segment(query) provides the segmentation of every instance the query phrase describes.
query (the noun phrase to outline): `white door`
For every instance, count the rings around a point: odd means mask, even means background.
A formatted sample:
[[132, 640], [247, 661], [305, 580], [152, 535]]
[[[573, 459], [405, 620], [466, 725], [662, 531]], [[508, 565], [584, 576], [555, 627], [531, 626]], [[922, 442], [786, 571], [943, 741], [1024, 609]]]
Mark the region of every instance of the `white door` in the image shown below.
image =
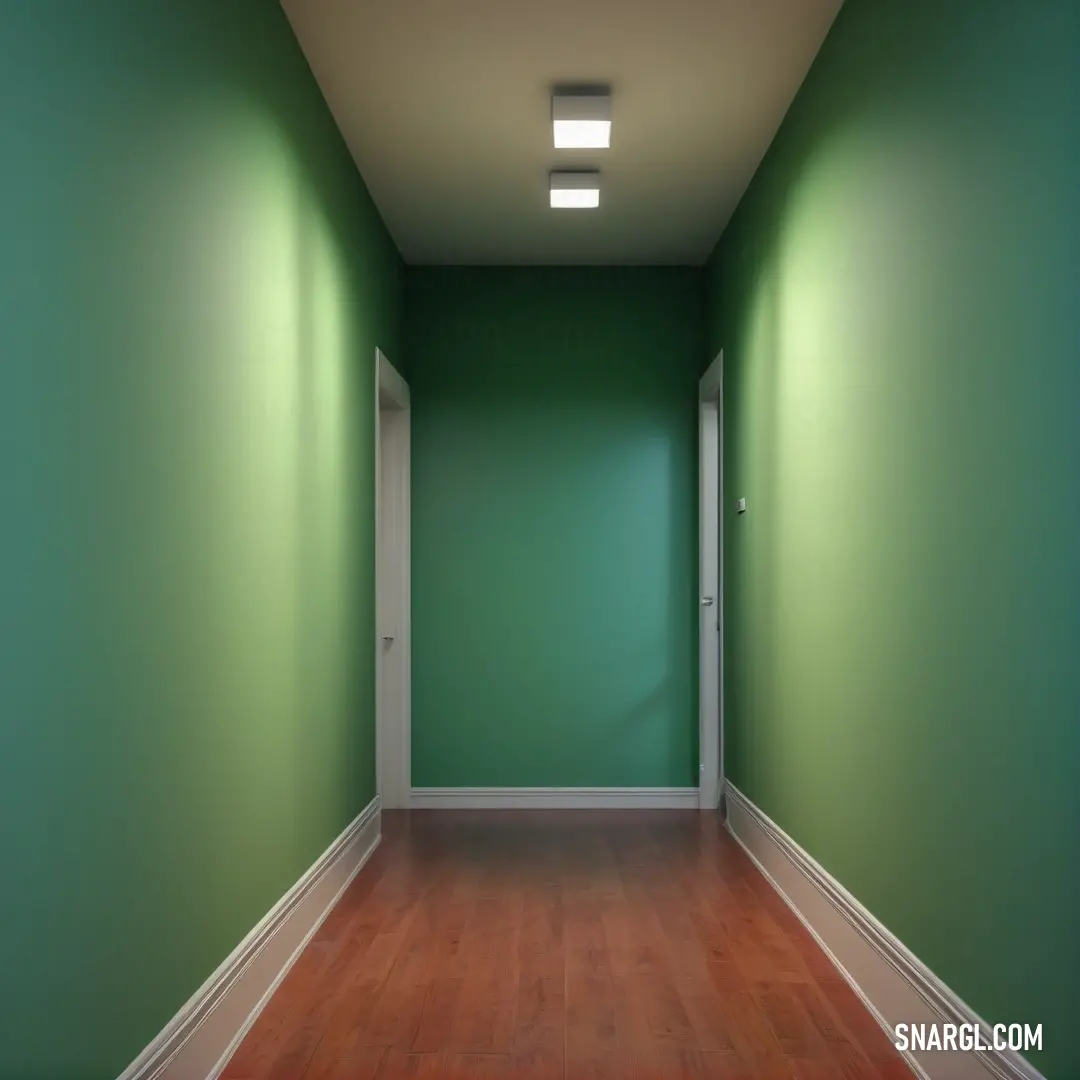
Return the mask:
[[699, 736], [700, 756], [699, 807], [713, 811], [720, 804], [723, 776], [722, 673], [722, 395], [722, 352], [712, 363], [700, 383], [699, 406], [700, 493], [699, 497], [700, 551], [699, 581], [700, 585]]
[[408, 386], [383, 355], [377, 350], [376, 435], [376, 763], [377, 786], [384, 808], [403, 808], [409, 806], [411, 742], [410, 698], [411, 662], [410, 611], [410, 462], [409, 447], [410, 419]]

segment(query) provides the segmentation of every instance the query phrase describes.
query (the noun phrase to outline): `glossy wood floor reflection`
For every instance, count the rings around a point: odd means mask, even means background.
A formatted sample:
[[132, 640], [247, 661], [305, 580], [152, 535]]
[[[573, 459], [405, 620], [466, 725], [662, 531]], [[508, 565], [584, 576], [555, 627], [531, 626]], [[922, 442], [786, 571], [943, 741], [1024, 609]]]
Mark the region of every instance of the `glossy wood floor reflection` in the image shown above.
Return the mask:
[[384, 813], [382, 844], [292, 969], [223, 1073], [225, 1080], [397, 1080], [405, 1077], [540, 1080], [910, 1080], [911, 1075], [887, 1038], [812, 939], [713, 816], [690, 812], [442, 812]]

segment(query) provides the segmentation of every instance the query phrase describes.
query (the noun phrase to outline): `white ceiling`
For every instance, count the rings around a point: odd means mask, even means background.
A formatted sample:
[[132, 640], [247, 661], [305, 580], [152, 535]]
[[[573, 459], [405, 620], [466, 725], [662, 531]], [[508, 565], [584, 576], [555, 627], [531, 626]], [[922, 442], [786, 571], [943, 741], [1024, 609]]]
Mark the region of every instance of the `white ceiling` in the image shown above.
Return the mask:
[[[282, 0], [290, 22], [365, 181], [405, 261], [418, 264], [698, 264], [705, 261], [758, 166], [843, 0]], [[612, 148], [592, 151], [553, 150], [550, 120], [550, 88], [558, 84], [607, 83], [613, 88]], [[601, 207], [591, 211], [554, 211], [547, 205], [550, 169], [598, 167], [602, 173]]]

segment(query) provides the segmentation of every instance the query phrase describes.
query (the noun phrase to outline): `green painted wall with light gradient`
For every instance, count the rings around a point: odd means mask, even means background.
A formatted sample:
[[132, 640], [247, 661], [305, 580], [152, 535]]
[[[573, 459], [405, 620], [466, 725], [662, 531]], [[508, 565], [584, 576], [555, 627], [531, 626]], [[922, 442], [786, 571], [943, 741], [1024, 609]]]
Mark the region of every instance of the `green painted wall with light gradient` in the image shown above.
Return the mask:
[[400, 265], [278, 5], [264, 0], [38, 2], [0, 9], [0, 493], [0, 878], [0, 1077], [4, 1080], [111, 1080], [124, 1068], [373, 795], [373, 352], [396, 349]]
[[696, 783], [697, 733], [696, 696], [696, 385], [702, 346], [701, 272], [687, 269], [496, 268], [474, 269], [407, 269], [405, 352], [413, 398], [413, 784], [425, 787], [514, 786], [689, 786]]
[[941, 978], [988, 1021], [1043, 1023], [1045, 1052], [1032, 1057], [1052, 1080], [1077, 1080], [1080, 1061], [1073, 1028], [1080, 1006], [1080, 482], [1080, 213], [1080, 124], [1080, 5], [1056, 0], [848, 0], [709, 268], [710, 346], [725, 349], [725, 479], [729, 499], [747, 497], [747, 514], [727, 517], [725, 575], [727, 765], [730, 778], [845, 885]]

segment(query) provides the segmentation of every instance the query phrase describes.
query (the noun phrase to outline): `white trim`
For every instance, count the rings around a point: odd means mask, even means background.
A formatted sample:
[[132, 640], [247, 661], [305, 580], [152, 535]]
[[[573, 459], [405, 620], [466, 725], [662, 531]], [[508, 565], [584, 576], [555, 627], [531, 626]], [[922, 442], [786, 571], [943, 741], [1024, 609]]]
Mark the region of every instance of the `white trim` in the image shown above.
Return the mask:
[[723, 350], [721, 350], [713, 360], [702, 377], [699, 384], [699, 401], [716, 401], [722, 389], [723, 361]]
[[[991, 1028], [822, 867], [728, 781], [725, 789], [728, 803], [728, 829], [788, 905], [804, 923], [892, 1041], [894, 1024], [979, 1024], [986, 1044], [992, 1045]], [[920, 1080], [1045, 1080], [1022, 1056], [1010, 1051], [905, 1051], [904, 1056]]]
[[378, 388], [387, 393], [399, 409], [408, 409], [410, 405], [410, 391], [406, 380], [402, 377], [388, 360], [381, 350], [376, 348], [377, 367], [376, 382]]
[[702, 606], [699, 612], [699, 737], [700, 809], [712, 810], [719, 806], [723, 785], [723, 583], [722, 564], [723, 560], [722, 379], [723, 352], [710, 365], [699, 384], [699, 598], [713, 597], [712, 606]]
[[215, 1080], [296, 959], [378, 845], [381, 834], [380, 804], [377, 795], [246, 937], [126, 1070], [118, 1080]]
[[698, 805], [698, 789], [653, 787], [623, 788], [530, 787], [514, 788], [485, 787], [461, 788], [412, 788], [410, 805], [415, 809], [696, 809]]
[[408, 808], [411, 773], [411, 479], [411, 413], [409, 385], [380, 350], [376, 348], [375, 432], [376, 608], [375, 648], [376, 680], [376, 738], [377, 786], [386, 808]]

